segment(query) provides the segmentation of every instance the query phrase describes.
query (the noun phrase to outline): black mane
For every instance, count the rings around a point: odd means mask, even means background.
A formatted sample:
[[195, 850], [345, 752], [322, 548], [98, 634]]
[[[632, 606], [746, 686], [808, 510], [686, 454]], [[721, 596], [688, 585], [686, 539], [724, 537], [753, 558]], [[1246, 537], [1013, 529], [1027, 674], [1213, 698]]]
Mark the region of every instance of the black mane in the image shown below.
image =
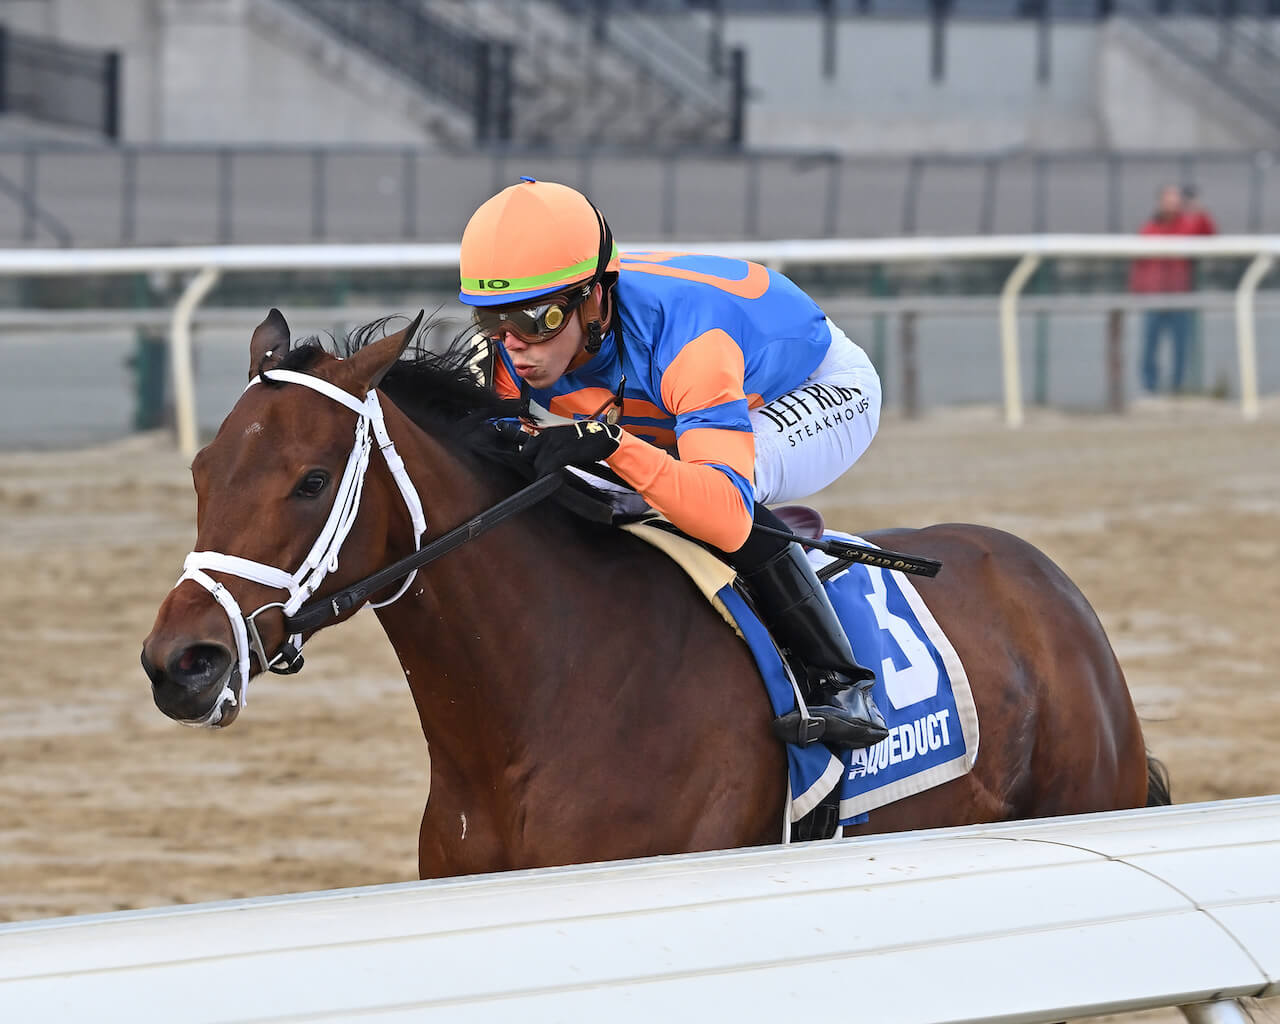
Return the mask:
[[[420, 428], [442, 442], [505, 495], [533, 481], [533, 465], [519, 453], [510, 433], [497, 431], [492, 424], [494, 420], [513, 420], [519, 416], [521, 402], [517, 399], [503, 399], [493, 391], [474, 364], [492, 363], [489, 342], [467, 329], [457, 335], [440, 351], [429, 349], [424, 338], [432, 325], [426, 324], [379, 383], [379, 390]], [[391, 322], [401, 318], [385, 317], [359, 327], [339, 341], [310, 337], [294, 345], [275, 368], [311, 372], [328, 349], [344, 359], [395, 331]], [[588, 482], [569, 475], [566, 489], [591, 497], [596, 504], [606, 501]], [[579, 515], [599, 516], [599, 508], [584, 512], [579, 504]], [[556, 503], [572, 502], [572, 496], [561, 493]], [[270, 383], [270, 369], [264, 379]]]
[[[441, 351], [431, 351], [423, 339], [432, 325], [427, 323], [378, 386], [407, 415], [426, 431], [457, 434], [453, 427], [461, 427], [464, 435], [478, 422], [518, 416], [520, 401], [498, 397], [474, 363], [488, 364], [492, 357], [489, 341], [468, 329], [462, 331]], [[349, 354], [383, 336], [385, 321], [375, 321], [356, 330], [346, 339]]]
[[[479, 423], [518, 416], [520, 401], [501, 398], [488, 386], [472, 363], [489, 361], [488, 340], [475, 336], [469, 329], [461, 332], [441, 351], [429, 350], [424, 339], [432, 324], [422, 327], [399, 360], [386, 372], [378, 388], [424, 431], [465, 442], [471, 440]], [[392, 332], [391, 322], [399, 318], [387, 317], [363, 325], [332, 345], [337, 355], [345, 359]], [[310, 337], [295, 345], [276, 367], [304, 372], [312, 369], [326, 348], [320, 337]]]

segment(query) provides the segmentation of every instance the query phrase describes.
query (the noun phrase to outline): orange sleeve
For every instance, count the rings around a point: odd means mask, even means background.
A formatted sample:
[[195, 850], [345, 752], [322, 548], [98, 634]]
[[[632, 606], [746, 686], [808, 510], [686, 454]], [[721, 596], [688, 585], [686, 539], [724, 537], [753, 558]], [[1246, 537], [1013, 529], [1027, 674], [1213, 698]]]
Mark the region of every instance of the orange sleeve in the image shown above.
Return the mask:
[[711, 329], [689, 341], [664, 370], [660, 384], [662, 399], [668, 410], [676, 416], [739, 400], [745, 400], [744, 387], [745, 365], [743, 351], [728, 333], [720, 329]]
[[682, 530], [727, 552], [735, 551], [745, 543], [751, 529], [754, 510], [747, 507], [741, 493], [727, 474], [710, 465], [678, 461], [660, 449], [624, 431], [618, 450], [606, 460], [608, 465], [647, 499], [649, 503]]
[[[712, 329], [689, 341], [666, 368], [661, 379], [662, 400], [679, 424], [682, 416], [686, 418], [677, 442], [679, 460], [636, 437], [626, 435], [608, 464], [680, 529], [725, 551], [735, 551], [747, 540], [755, 513], [749, 498], [754, 474], [754, 436], [745, 418], [744, 359], [741, 347], [724, 330]], [[737, 408], [744, 420], [740, 423], [722, 417], [724, 408]]]

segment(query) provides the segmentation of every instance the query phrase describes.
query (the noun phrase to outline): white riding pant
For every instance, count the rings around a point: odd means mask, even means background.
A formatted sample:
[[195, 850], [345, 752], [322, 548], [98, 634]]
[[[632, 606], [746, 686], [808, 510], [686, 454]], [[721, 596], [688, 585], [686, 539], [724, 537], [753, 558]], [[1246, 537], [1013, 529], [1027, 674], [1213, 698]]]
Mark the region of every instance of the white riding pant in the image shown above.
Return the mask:
[[882, 400], [879, 375], [865, 352], [828, 318], [833, 343], [823, 360], [802, 385], [749, 413], [755, 440], [755, 489], [758, 502], [776, 504], [807, 497], [827, 486], [847, 471], [868, 448], [878, 429]]
[[[828, 318], [832, 341], [826, 356], [804, 384], [749, 413], [755, 444], [754, 483], [757, 500], [765, 505], [783, 503], [810, 496], [836, 480], [864, 453], [878, 430], [881, 407], [881, 389], [878, 373], [865, 352]], [[617, 494], [616, 507], [622, 511], [638, 514], [648, 507], [643, 498], [626, 488], [571, 466], [570, 470], [599, 488]]]

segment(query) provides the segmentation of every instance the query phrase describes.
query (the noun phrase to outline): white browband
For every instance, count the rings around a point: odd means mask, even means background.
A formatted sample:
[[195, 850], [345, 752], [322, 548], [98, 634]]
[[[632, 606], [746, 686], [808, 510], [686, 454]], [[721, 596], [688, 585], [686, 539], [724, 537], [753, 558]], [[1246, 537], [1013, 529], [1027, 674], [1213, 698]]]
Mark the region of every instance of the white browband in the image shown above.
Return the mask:
[[[246, 704], [250, 648], [256, 653], [264, 671], [282, 658], [267, 656], [255, 622], [256, 616], [269, 608], [280, 608], [286, 617], [295, 613], [315, 592], [328, 574], [337, 570], [339, 552], [356, 519], [373, 440], [377, 443], [405, 501], [413, 526], [415, 550], [420, 549], [426, 523], [420, 498], [387, 431], [377, 392], [371, 389], [362, 401], [321, 378], [295, 371], [268, 371], [267, 382], [293, 382], [325, 395], [355, 412], [358, 418], [353, 446], [326, 523], [300, 566], [293, 573], [248, 559], [211, 551], [193, 551], [184, 560], [184, 572], [174, 587], [189, 579], [208, 590], [227, 614], [236, 638], [240, 686], [238, 698], [229, 678], [209, 713], [201, 720], [184, 723], [196, 726], [215, 726], [221, 721], [224, 702]], [[208, 571], [224, 573], [289, 592], [286, 601], [267, 603], [246, 616], [228, 590], [208, 575]], [[410, 573], [393, 596], [371, 606], [380, 608], [402, 597], [417, 573]], [[303, 643], [300, 633], [287, 640], [299, 652]], [[249, 388], [263, 380], [257, 376], [249, 382]]]

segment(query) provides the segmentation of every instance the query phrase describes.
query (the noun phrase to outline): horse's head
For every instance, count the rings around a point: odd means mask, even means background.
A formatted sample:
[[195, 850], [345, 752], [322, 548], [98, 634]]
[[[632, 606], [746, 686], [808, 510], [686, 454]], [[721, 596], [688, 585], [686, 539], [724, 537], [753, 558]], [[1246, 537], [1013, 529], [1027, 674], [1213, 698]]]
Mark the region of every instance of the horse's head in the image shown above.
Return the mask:
[[[210, 444], [196, 456], [191, 468], [197, 496], [197, 540], [180, 580], [163, 602], [141, 654], [158, 709], [186, 725], [226, 726], [242, 707], [248, 678], [266, 668], [298, 661], [293, 638], [286, 636], [286, 618], [317, 591], [333, 590], [360, 577], [385, 557], [389, 529], [400, 519], [420, 538], [423, 526], [417, 495], [401, 471], [394, 485], [364, 487], [364, 473], [373, 447], [380, 447], [389, 464], [399, 462], [387, 440], [375, 388], [415, 334], [422, 315], [406, 328], [341, 359], [309, 345], [290, 354], [290, 332], [283, 316], [274, 308], [253, 334], [250, 346], [250, 383]], [[346, 540], [357, 517], [381, 529], [362, 529]]]

